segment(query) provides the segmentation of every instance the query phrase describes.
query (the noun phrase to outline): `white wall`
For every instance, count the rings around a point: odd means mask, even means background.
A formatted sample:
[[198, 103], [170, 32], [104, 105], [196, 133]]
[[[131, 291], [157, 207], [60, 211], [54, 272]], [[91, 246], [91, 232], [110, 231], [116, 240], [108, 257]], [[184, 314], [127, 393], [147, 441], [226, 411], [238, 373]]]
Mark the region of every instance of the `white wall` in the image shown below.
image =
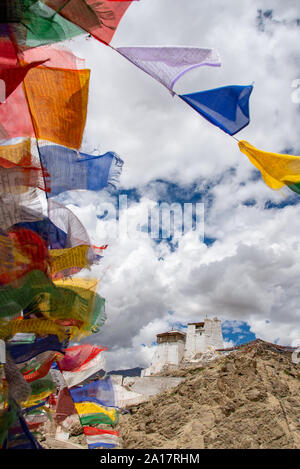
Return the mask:
[[202, 328], [202, 330], [196, 330], [196, 326], [193, 324], [189, 324], [188, 327], [186, 338], [185, 351], [184, 356], [187, 360], [193, 358], [196, 353], [203, 353], [206, 349], [205, 332]]
[[165, 365], [173, 365], [178, 366], [182, 360], [184, 353], [184, 346], [185, 348], [184, 341], [180, 340], [176, 342], [167, 342], [161, 343], [157, 345], [156, 350], [152, 359], [152, 362], [150, 367], [142, 371], [142, 376], [149, 376], [153, 374], [159, 373]]
[[215, 348], [222, 348], [224, 347], [221, 322], [215, 318], [216, 319], [205, 319], [205, 330], [206, 348], [212, 347]]

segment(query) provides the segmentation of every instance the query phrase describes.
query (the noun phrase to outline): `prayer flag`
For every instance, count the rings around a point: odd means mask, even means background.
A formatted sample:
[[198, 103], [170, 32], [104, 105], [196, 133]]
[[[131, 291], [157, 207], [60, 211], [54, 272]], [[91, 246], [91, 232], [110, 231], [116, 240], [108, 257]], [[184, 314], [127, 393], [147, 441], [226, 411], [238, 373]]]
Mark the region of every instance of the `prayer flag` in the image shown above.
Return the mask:
[[221, 64], [219, 55], [217, 51], [213, 49], [207, 49], [195, 47], [159, 47], [120, 47], [116, 49], [119, 53], [125, 57], [131, 62], [161, 83], [174, 95], [173, 88], [176, 81], [187, 72], [198, 67], [205, 66], [220, 66]]
[[180, 97], [211, 123], [217, 126], [230, 135], [234, 135], [248, 125], [250, 120], [249, 115], [249, 99], [253, 89], [253, 86], [227, 86], [225, 87], [183, 95], [179, 95]]

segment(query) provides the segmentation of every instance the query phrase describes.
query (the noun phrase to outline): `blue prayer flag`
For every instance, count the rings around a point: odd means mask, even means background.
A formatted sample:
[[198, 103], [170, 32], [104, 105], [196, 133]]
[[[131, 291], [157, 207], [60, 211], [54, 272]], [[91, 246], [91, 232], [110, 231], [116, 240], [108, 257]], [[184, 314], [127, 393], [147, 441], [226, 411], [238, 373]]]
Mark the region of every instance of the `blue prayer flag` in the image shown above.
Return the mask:
[[46, 195], [52, 197], [69, 190], [89, 190], [98, 191], [109, 185], [116, 186], [122, 170], [123, 161], [113, 152], [108, 152], [102, 155], [90, 155], [73, 150], [69, 148], [57, 145], [47, 145], [39, 147], [39, 152], [42, 164], [50, 175], [50, 180], [51, 192]]
[[228, 86], [179, 96], [211, 123], [217, 126], [227, 133], [231, 135], [235, 134], [248, 125], [250, 120], [249, 115], [249, 99], [253, 89], [253, 85], [247, 86]]
[[26, 344], [14, 344], [10, 342], [7, 343], [7, 347], [11, 356], [17, 364], [25, 362], [30, 360], [38, 355], [47, 351], [56, 351], [60, 353], [64, 353], [62, 344], [56, 335], [49, 335], [42, 338], [37, 338], [34, 343]]
[[86, 385], [81, 387], [76, 387], [70, 388], [70, 392], [73, 400], [75, 403], [86, 402], [91, 402], [107, 407], [115, 407], [115, 400], [112, 380], [109, 376], [108, 378], [99, 380], [93, 381]]

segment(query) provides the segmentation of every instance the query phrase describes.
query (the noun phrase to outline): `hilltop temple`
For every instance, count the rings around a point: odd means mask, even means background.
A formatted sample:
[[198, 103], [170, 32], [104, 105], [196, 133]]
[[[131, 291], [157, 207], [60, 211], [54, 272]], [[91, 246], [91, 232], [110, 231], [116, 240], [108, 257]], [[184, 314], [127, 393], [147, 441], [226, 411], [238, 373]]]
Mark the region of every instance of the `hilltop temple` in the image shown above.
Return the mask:
[[187, 333], [177, 330], [172, 330], [168, 332], [157, 334], [157, 345], [156, 350], [153, 356], [151, 366], [142, 371], [142, 376], [149, 376], [158, 374], [166, 367], [177, 367], [182, 363], [188, 363], [198, 359], [204, 353], [214, 349], [220, 349], [224, 348], [221, 321], [216, 318], [212, 319], [207, 318], [202, 322], [188, 323], [187, 328]]

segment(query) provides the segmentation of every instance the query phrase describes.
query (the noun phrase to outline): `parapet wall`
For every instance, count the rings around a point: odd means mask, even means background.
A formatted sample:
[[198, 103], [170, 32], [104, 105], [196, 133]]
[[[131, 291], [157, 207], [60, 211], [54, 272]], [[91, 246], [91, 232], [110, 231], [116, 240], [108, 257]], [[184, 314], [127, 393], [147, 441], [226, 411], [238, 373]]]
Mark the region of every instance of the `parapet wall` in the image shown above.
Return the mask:
[[175, 387], [182, 382], [184, 378], [168, 377], [123, 377], [120, 375], [111, 375], [114, 382], [114, 388], [116, 404], [119, 408], [124, 408], [139, 404], [148, 400], [152, 396], [171, 388]]
[[123, 384], [127, 389], [130, 388], [130, 390], [141, 394], [145, 396], [151, 396], [157, 394], [166, 390], [167, 389], [175, 387], [182, 382], [184, 378], [172, 377], [162, 377], [151, 376], [147, 377], [125, 377], [123, 380]]

